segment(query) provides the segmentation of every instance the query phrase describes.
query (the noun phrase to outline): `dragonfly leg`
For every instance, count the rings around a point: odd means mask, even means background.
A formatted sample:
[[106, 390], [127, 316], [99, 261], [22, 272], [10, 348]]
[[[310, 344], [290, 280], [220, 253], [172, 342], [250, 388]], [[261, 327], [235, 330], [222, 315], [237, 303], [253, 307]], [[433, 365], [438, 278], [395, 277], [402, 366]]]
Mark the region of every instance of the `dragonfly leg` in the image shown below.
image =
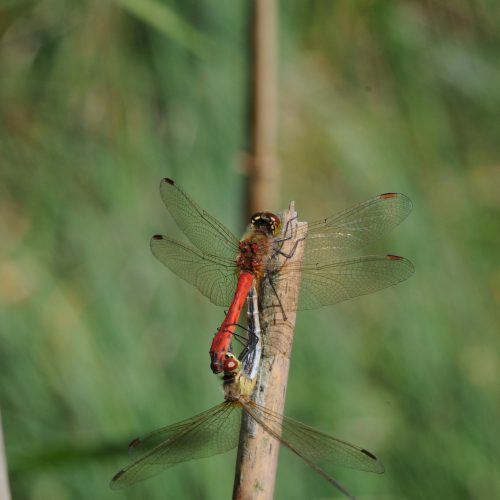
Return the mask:
[[297, 232], [297, 225], [292, 226], [293, 228], [292, 234], [287, 235], [289, 226], [293, 221], [297, 220], [297, 214], [287, 222], [284, 233], [284, 237], [275, 240], [275, 244], [277, 243], [275, 251], [274, 256], [280, 255], [288, 259], [294, 255], [299, 243], [305, 240], [306, 236], [303, 237], [296, 240], [294, 244], [292, 249], [287, 253], [282, 251], [282, 249], [284, 242], [296, 238]]
[[232, 323], [227, 325], [227, 327], [236, 326], [247, 332], [248, 336], [247, 338], [237, 333], [233, 333], [233, 338], [235, 339], [243, 345], [243, 348], [238, 357], [239, 361], [243, 362], [254, 349], [258, 342], [258, 338], [252, 330], [238, 323]]
[[299, 244], [306, 239], [306, 236], [295, 241], [293, 248], [291, 249], [289, 253], [284, 252], [280, 249], [277, 250], [276, 253], [288, 259], [292, 257], [295, 253]]
[[[287, 321], [287, 316], [283, 307], [282, 302], [278, 294], [274, 283], [272, 278], [272, 274], [268, 271], [267, 270], [264, 279], [267, 279], [276, 298], [278, 302], [277, 306], [280, 308], [283, 316], [284, 321]], [[281, 269], [282, 265], [280, 268]]]
[[[294, 224], [293, 226], [294, 221], [297, 221], [298, 217], [296, 213], [295, 215], [288, 220], [285, 227], [284, 234], [285, 238], [288, 239], [289, 239], [295, 236], [297, 230], [297, 226]], [[287, 236], [288, 231], [291, 225], [292, 225], [293, 230], [294, 229], [291, 235], [289, 236]]]
[[295, 215], [287, 221], [285, 228], [283, 232], [283, 237], [277, 238], [275, 242], [283, 244], [284, 242], [289, 240], [295, 237], [297, 229], [295, 224], [295, 227], [292, 226], [294, 230], [293, 230], [292, 234], [288, 235], [289, 228], [293, 221], [297, 220], [298, 219], [297, 215]]

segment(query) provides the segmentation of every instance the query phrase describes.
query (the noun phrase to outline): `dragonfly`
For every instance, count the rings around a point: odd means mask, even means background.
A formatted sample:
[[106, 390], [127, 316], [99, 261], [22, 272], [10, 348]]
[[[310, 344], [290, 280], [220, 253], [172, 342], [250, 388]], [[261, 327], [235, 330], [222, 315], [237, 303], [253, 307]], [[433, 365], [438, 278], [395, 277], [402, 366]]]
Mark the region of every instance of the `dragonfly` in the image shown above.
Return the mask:
[[253, 215], [246, 232], [240, 240], [218, 220], [200, 207], [171, 179], [165, 178], [160, 183], [161, 198], [174, 220], [193, 246], [187, 245], [163, 235], [154, 235], [151, 240], [151, 250], [155, 257], [175, 274], [194, 286], [215, 305], [229, 307], [226, 317], [213, 339], [210, 351], [211, 367], [214, 373], [222, 373], [226, 353], [230, 351], [232, 336], [249, 290], [254, 282], [260, 290], [263, 279], [268, 279], [274, 289], [281, 280], [292, 280], [295, 273], [301, 272], [301, 286], [297, 309], [305, 310], [333, 304], [355, 297], [374, 292], [406, 280], [414, 273], [414, 267], [410, 261], [397, 255], [376, 255], [349, 257], [353, 252], [377, 239], [403, 221], [411, 211], [412, 203], [408, 197], [399, 193], [384, 193], [354, 207], [316, 222], [309, 223], [305, 229], [297, 229], [293, 236], [305, 245], [302, 263], [278, 265], [276, 256], [282, 254], [283, 242], [290, 238], [287, 227], [282, 227], [280, 216], [269, 212], [259, 212]]
[[129, 452], [132, 462], [113, 476], [110, 485], [112, 489], [122, 489], [153, 476], [180, 463], [224, 453], [236, 447], [239, 443], [240, 429], [243, 413], [252, 425], [259, 425], [271, 436], [302, 459], [308, 465], [348, 498], [355, 499], [348, 490], [321, 467], [318, 461], [368, 472], [383, 473], [385, 468], [376, 456], [365, 449], [334, 437], [266, 408], [252, 401], [251, 396], [255, 386], [260, 359], [260, 330], [256, 294], [251, 292], [248, 298], [248, 331], [250, 340], [238, 358], [228, 352], [225, 356], [225, 365], [230, 369], [223, 376], [224, 401], [204, 412], [180, 422], [154, 431], [141, 438], [134, 439], [129, 446]]

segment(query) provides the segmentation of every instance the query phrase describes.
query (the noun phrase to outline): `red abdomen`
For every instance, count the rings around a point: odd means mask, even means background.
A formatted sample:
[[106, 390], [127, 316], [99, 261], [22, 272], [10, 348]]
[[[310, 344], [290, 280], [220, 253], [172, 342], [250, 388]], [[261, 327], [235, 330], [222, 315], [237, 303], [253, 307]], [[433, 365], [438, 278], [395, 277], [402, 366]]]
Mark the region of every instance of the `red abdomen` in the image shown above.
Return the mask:
[[237, 323], [246, 298], [253, 282], [254, 276], [248, 272], [242, 272], [239, 277], [235, 294], [226, 316], [222, 324], [213, 339], [210, 351], [211, 364], [211, 368], [214, 373], [219, 373], [223, 371], [223, 367], [225, 355], [230, 350], [232, 338], [235, 332]]

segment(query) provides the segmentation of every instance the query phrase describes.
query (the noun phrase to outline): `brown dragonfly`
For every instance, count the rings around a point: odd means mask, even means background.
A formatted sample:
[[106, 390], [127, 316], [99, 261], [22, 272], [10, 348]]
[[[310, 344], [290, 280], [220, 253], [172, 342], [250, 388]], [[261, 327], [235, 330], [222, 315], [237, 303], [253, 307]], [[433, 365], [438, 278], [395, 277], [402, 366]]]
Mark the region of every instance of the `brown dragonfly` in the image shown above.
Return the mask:
[[248, 299], [248, 340], [238, 360], [232, 353], [226, 353], [224, 363], [228, 370], [225, 374], [223, 383], [225, 398], [223, 402], [204, 412], [181, 422], [156, 430], [141, 438], [134, 439], [129, 446], [129, 452], [132, 462], [113, 477], [110, 486], [114, 489], [124, 488], [155, 475], [179, 463], [224, 453], [236, 447], [239, 442], [242, 413], [256, 425], [260, 425], [269, 435], [278, 440], [347, 497], [354, 499], [347, 489], [317, 464], [323, 462], [368, 472], [384, 473], [384, 467], [374, 454], [362, 448], [331, 436], [297, 421], [272, 411], [252, 401], [251, 397], [255, 385], [261, 352], [261, 341], [259, 319], [255, 288], [251, 287]]

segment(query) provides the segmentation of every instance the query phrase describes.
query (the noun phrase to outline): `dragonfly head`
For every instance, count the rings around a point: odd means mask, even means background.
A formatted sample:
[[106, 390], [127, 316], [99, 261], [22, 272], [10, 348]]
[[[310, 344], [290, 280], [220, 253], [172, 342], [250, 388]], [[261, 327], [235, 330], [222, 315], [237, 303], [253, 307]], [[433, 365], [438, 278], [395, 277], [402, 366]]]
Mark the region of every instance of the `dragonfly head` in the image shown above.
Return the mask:
[[241, 363], [232, 353], [226, 352], [216, 351], [210, 352], [211, 362], [211, 368], [214, 374], [218, 374], [222, 372], [225, 374], [233, 375], [239, 372], [241, 367]]
[[252, 216], [251, 221], [251, 226], [255, 229], [263, 230], [269, 234], [274, 236], [278, 236], [281, 230], [281, 220], [279, 216], [273, 213], [269, 212], [257, 212]]
[[239, 372], [239, 371], [241, 367], [241, 362], [237, 359], [235, 355], [231, 353], [225, 353], [223, 361], [223, 369], [225, 373], [231, 373], [233, 374]]

